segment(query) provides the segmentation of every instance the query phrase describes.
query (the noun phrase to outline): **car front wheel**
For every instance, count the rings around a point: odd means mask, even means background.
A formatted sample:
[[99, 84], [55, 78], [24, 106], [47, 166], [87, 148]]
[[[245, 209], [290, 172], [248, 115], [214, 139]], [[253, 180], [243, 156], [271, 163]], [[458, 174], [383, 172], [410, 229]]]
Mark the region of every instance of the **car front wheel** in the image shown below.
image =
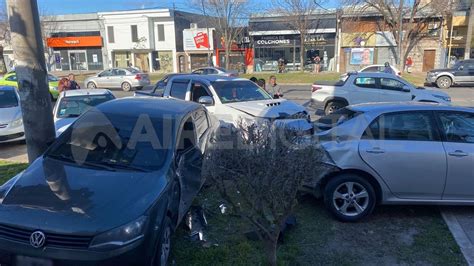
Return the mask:
[[170, 217], [166, 216], [161, 227], [161, 230], [157, 245], [156, 246], [152, 265], [155, 266], [163, 266], [168, 265], [168, 261], [171, 249], [171, 237], [172, 233], [171, 222]]
[[325, 187], [324, 198], [325, 206], [335, 217], [337, 219], [344, 222], [355, 222], [363, 218], [371, 213], [375, 207], [376, 199], [374, 188], [366, 179], [354, 174], [344, 174], [331, 179]]
[[332, 113], [346, 106], [342, 102], [334, 101], [328, 103], [325, 109], [325, 114], [327, 115]]
[[127, 82], [123, 82], [125, 83], [122, 83], [121, 87], [123, 91], [127, 92], [131, 90], [132, 88], [131, 84]]
[[447, 89], [451, 87], [452, 83], [452, 82], [451, 78], [445, 76], [441, 76], [443, 77], [438, 78], [436, 82], [436, 85], [441, 89]]

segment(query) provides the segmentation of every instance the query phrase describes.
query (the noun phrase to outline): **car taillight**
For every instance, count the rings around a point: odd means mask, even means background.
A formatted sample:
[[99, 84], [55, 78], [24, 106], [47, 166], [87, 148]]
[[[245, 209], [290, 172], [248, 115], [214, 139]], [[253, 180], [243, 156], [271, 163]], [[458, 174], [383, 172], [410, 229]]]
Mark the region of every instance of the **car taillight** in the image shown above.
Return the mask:
[[135, 77], [136, 80], [141, 80], [142, 78], [143, 77], [139, 74], [138, 73]]
[[312, 92], [316, 92], [318, 90], [322, 89], [322, 87], [316, 85], [312, 85]]

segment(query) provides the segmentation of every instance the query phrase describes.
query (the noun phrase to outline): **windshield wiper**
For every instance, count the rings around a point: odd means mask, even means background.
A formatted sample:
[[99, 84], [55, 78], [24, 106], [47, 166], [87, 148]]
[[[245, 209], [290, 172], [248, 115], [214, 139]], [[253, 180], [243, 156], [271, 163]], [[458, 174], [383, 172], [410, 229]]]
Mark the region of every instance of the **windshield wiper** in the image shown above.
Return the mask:
[[144, 168], [127, 164], [120, 163], [116, 162], [106, 161], [102, 161], [101, 164], [103, 164], [109, 167], [119, 169], [130, 170], [142, 172], [148, 172], [150, 171]]

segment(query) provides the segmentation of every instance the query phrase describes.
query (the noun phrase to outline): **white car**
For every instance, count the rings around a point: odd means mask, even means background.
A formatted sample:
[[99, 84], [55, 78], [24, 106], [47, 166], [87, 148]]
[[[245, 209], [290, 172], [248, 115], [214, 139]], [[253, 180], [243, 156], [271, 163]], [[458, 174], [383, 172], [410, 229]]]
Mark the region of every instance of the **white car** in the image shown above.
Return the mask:
[[[365, 73], [384, 73], [385, 67], [384, 65], [370, 65], [359, 70], [358, 72]], [[395, 67], [391, 65], [390, 66], [390, 67], [395, 75], [401, 77], [401, 72]]]
[[330, 84], [326, 84], [317, 82], [312, 85], [312, 91], [311, 106], [319, 110], [323, 110], [326, 115], [345, 106], [355, 104], [375, 102], [402, 102], [406, 101], [427, 102], [432, 102], [446, 104], [451, 104], [451, 99], [448, 94], [440, 91], [430, 90], [423, 87], [417, 87], [411, 84], [407, 81], [394, 75], [385, 73], [350, 73], [345, 77], [336, 83]]
[[8, 86], [0, 86], [0, 143], [9, 142], [20, 141], [25, 139], [23, 122], [22, 117], [22, 113], [20, 105], [20, 99], [16, 88]]
[[73, 90], [63, 91], [59, 96], [53, 111], [56, 135], [59, 136], [63, 132], [82, 114], [89, 109], [102, 103], [108, 101], [115, 99], [115, 97], [110, 90], [103, 89], [82, 89], [78, 90]]
[[218, 75], [232, 77], [237, 77], [239, 76], [237, 71], [231, 71], [224, 69], [226, 68], [218, 67], [203, 67], [205, 68], [200, 68], [193, 71], [192, 74], [207, 75]]

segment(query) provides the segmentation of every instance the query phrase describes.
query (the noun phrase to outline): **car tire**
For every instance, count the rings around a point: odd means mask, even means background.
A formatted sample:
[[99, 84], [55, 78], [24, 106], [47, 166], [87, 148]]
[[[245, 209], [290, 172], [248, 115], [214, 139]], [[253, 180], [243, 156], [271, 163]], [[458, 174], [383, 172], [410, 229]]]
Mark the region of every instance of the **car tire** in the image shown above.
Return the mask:
[[450, 77], [446, 76], [441, 76], [443, 77], [439, 77], [436, 82], [437, 87], [441, 89], [449, 89], [451, 87], [452, 83], [452, 81]]
[[93, 82], [89, 82], [87, 85], [87, 89], [96, 89], [97, 87], [95, 83]]
[[331, 179], [324, 188], [324, 202], [326, 207], [333, 215], [337, 220], [344, 222], [356, 222], [373, 212], [376, 202], [376, 195], [373, 186], [364, 178], [355, 174], [342, 174]]
[[123, 82], [121, 86], [121, 89], [126, 92], [128, 92], [132, 89], [132, 85], [131, 84], [127, 82]]
[[160, 232], [154, 252], [154, 255], [152, 263], [153, 266], [163, 266], [168, 265], [168, 261], [171, 249], [171, 240], [172, 230], [171, 221], [170, 217], [166, 216], [163, 221]]
[[346, 106], [346, 105], [341, 102], [337, 101], [332, 101], [327, 104], [324, 110], [326, 115], [333, 113], [333, 112]]

